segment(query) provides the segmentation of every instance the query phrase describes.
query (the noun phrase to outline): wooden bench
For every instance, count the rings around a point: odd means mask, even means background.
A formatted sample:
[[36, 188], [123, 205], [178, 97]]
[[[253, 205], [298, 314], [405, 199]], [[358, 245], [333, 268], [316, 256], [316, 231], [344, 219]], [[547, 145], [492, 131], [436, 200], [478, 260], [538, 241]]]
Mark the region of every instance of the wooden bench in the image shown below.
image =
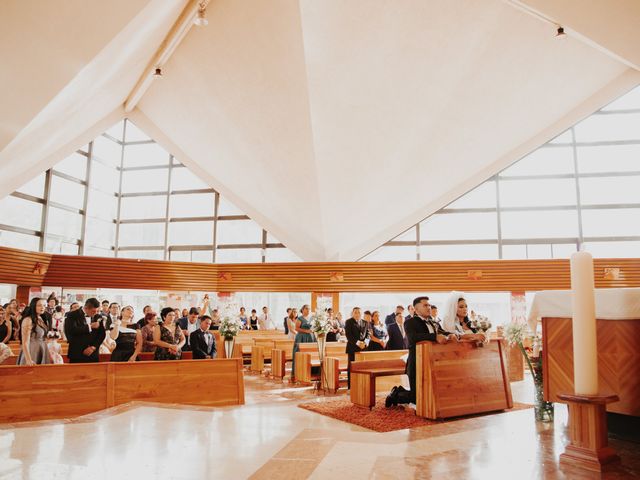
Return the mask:
[[[394, 359], [400, 359], [407, 355], [408, 355], [408, 350], [385, 350], [381, 351], [363, 351], [355, 353], [355, 361], [381, 360]], [[376, 392], [377, 394], [390, 391], [393, 386], [401, 385], [409, 390], [409, 384], [408, 377], [403, 371], [403, 374], [394, 376], [391, 375], [378, 378], [376, 382]]]
[[283, 379], [286, 373], [286, 364], [292, 361], [293, 355], [293, 348], [294, 342], [291, 340], [285, 340], [283, 341], [277, 341], [274, 343], [274, 347], [271, 352], [271, 377], [275, 379]]
[[[291, 354], [294, 344], [293, 340], [271, 339], [255, 339], [255, 344], [251, 350], [251, 358], [250, 371], [255, 372], [262, 372], [264, 368], [265, 360], [269, 360], [273, 366], [273, 351], [276, 349], [284, 350], [289, 352], [289, 358], [291, 358]], [[278, 357], [277, 361], [282, 361], [282, 357]]]
[[395, 376], [404, 374], [406, 366], [405, 362], [401, 358], [391, 359], [356, 361], [351, 363], [351, 383], [350, 396], [352, 403], [372, 409], [375, 405], [376, 397], [376, 379], [380, 377], [389, 376]]
[[162, 403], [207, 406], [244, 405], [244, 390], [242, 364], [238, 359], [213, 359], [215, 360], [145, 361], [130, 363], [102, 363], [28, 366], [0, 366], [0, 423], [75, 417], [133, 401], [144, 401]]
[[[298, 352], [296, 352], [294, 378], [296, 383], [307, 384], [311, 384], [313, 380], [318, 377], [312, 375], [312, 367], [319, 367], [320, 363], [317, 343], [300, 343]], [[338, 342], [329, 342], [325, 344], [325, 357], [329, 357], [336, 358], [344, 362], [347, 358], [346, 349], [346, 344]]]
[[[154, 361], [154, 352], [142, 352], [138, 355], [139, 361]], [[1, 365], [16, 365], [17, 360], [18, 356], [16, 355], [6, 359]], [[99, 362], [111, 362], [111, 354], [99, 354]], [[182, 352], [181, 360], [193, 360], [193, 355], [191, 351]], [[63, 353], [62, 358], [64, 363], [68, 365], [69, 360], [67, 355]], [[115, 362], [118, 363], [126, 363], [124, 362]]]

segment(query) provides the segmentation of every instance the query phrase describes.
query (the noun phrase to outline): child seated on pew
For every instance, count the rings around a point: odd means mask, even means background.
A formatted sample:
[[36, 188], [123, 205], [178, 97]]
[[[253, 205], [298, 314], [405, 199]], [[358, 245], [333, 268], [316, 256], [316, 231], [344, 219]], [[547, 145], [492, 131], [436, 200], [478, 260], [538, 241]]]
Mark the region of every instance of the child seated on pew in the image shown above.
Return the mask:
[[47, 334], [47, 345], [51, 358], [51, 363], [56, 364], [63, 364], [63, 359], [61, 353], [61, 347], [57, 340], [60, 338], [60, 333], [57, 331], [49, 331]]

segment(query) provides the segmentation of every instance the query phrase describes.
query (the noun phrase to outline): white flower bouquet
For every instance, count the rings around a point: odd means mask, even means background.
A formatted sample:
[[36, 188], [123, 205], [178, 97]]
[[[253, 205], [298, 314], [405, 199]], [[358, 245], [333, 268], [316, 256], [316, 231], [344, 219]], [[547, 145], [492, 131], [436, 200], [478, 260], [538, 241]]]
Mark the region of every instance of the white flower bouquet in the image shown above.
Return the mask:
[[311, 316], [311, 329], [316, 336], [325, 336], [331, 329], [331, 325], [325, 312], [323, 311], [315, 311]]

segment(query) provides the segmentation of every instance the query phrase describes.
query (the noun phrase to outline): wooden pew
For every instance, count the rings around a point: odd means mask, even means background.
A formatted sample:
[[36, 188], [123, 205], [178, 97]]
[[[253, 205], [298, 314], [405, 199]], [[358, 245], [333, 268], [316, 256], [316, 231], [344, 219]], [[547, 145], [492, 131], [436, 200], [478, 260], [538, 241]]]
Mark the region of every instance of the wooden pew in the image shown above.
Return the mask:
[[[363, 351], [355, 353], [355, 361], [388, 360], [396, 360], [401, 358], [408, 354], [408, 350], [384, 350], [382, 351]], [[388, 393], [394, 386], [401, 385], [409, 390], [409, 384], [408, 377], [404, 373], [397, 375], [378, 376], [375, 385], [376, 393]]]
[[133, 401], [143, 401], [173, 404], [216, 406], [244, 404], [244, 387], [241, 361], [235, 359], [217, 359], [213, 360], [193, 360], [123, 363], [105, 363], [27, 366], [0, 366], [0, 423], [75, 417]]
[[417, 372], [416, 377], [417, 390], [416, 395], [416, 415], [432, 419], [444, 418], [513, 408], [513, 403], [502, 342], [494, 340], [480, 348], [471, 342], [449, 343], [441, 345], [433, 342], [419, 342], [416, 347], [417, 356], [416, 361]]
[[[262, 372], [265, 364], [265, 360], [269, 360], [273, 368], [273, 361], [272, 357], [274, 349], [283, 349], [289, 352], [289, 359], [291, 358], [291, 354], [294, 342], [291, 340], [285, 340], [270, 338], [263, 338], [259, 339], [254, 339], [255, 343], [251, 350], [251, 360], [250, 371], [255, 372]], [[277, 360], [282, 363], [282, 358], [280, 355]]]
[[[311, 368], [320, 366], [319, 356], [317, 343], [300, 343], [299, 350], [296, 354], [295, 361], [295, 369], [294, 376], [296, 383], [311, 384], [313, 380], [312, 372]], [[346, 344], [338, 342], [327, 342], [325, 345], [325, 357], [337, 358], [343, 360], [347, 357], [346, 352]]]
[[407, 365], [401, 358], [390, 358], [375, 360], [355, 361], [351, 363], [351, 383], [350, 396], [352, 403], [372, 409], [376, 401], [376, 379], [381, 377], [390, 376], [398, 376], [403, 374]]
[[286, 364], [292, 361], [294, 341], [290, 340], [283, 340], [281, 341], [275, 341], [271, 354], [271, 377], [275, 379], [283, 379], [286, 373]]

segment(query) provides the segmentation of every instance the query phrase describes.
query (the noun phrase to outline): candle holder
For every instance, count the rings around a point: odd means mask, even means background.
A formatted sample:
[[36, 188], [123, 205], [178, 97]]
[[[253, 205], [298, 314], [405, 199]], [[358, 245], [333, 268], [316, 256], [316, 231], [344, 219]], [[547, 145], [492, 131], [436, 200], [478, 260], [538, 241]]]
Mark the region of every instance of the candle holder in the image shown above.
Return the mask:
[[608, 446], [607, 424], [606, 417], [606, 404], [618, 401], [619, 397], [615, 395], [599, 396], [601, 395], [559, 394], [557, 398], [568, 403], [569, 411], [569, 429], [570, 443], [566, 447], [565, 452], [560, 455], [560, 465], [577, 467], [598, 472], [602, 471], [605, 466], [620, 461], [619, 457], [612, 448]]

